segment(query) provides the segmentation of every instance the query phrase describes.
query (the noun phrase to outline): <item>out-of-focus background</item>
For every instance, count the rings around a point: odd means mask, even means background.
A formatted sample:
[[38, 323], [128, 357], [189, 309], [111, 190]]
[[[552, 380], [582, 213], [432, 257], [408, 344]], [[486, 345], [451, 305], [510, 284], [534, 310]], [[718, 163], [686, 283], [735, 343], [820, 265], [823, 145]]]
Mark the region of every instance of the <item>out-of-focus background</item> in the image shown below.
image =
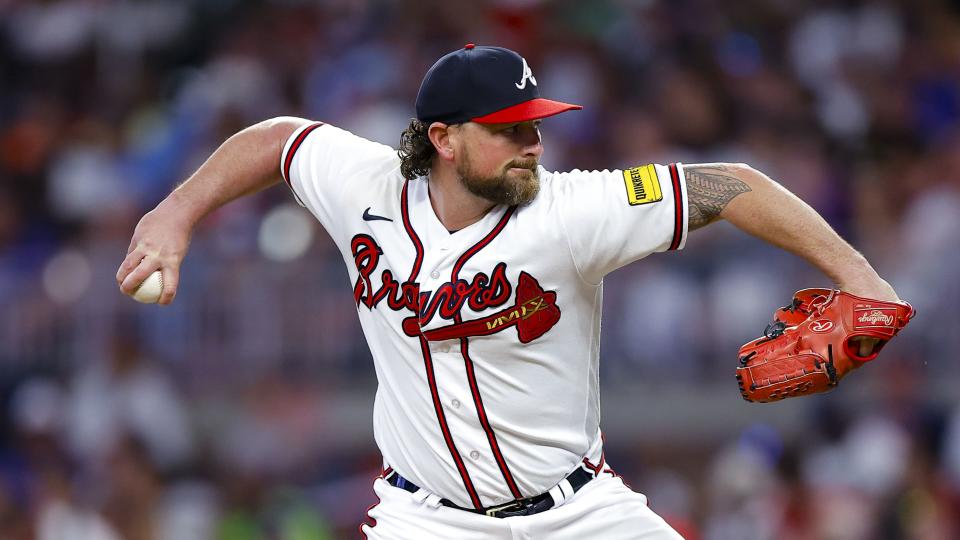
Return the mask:
[[648, 162], [743, 161], [764, 171], [806, 200], [863, 253], [920, 315], [878, 360], [831, 394], [766, 405], [742, 403], [733, 376], [738, 345], [758, 335], [774, 310], [799, 288], [831, 285], [817, 270], [722, 223], [694, 233], [683, 252], [651, 256], [608, 277], [602, 353], [603, 420], [608, 460], [651, 505], [689, 539], [952, 539], [960, 537], [960, 390], [960, 4], [947, 1], [492, 0], [478, 1], [2, 0], [0, 9], [0, 539], [292, 539], [357, 537], [381, 459], [371, 439], [375, 373], [356, 319], [345, 267], [328, 237], [282, 186], [222, 209], [197, 229], [174, 306], [142, 306], [119, 294], [114, 277], [136, 222], [233, 132], [273, 115], [296, 115], [322, 120], [394, 146], [409, 117], [421, 76], [439, 56], [469, 41], [513, 47], [527, 58], [545, 95], [586, 107], [544, 122], [545, 165], [554, 170], [625, 167]]

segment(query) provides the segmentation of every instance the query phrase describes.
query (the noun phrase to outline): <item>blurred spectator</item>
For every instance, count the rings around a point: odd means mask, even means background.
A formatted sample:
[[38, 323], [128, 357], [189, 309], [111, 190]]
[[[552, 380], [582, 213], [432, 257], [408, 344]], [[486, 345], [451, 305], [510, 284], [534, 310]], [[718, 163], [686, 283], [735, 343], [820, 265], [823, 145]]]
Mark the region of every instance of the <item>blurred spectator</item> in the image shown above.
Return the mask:
[[141, 440], [152, 462], [162, 469], [168, 470], [183, 464], [189, 459], [192, 448], [191, 432], [186, 413], [171, 383], [157, 365], [146, 362], [137, 344], [137, 336], [129, 331], [119, 331], [114, 335], [109, 356], [100, 361], [92, 360], [83, 364], [75, 375], [67, 402], [65, 424], [67, 438], [72, 452], [86, 462], [99, 463], [107, 460], [109, 453], [120, 447], [125, 433]]

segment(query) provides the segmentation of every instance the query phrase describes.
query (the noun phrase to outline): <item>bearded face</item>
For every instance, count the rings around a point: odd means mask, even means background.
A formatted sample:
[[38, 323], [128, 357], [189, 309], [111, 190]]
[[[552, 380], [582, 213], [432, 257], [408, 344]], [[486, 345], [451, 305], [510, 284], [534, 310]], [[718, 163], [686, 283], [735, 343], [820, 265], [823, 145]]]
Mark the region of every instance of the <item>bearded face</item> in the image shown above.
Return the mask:
[[498, 169], [492, 174], [479, 171], [469, 150], [465, 147], [460, 152], [461, 158], [457, 164], [456, 171], [460, 181], [472, 194], [488, 200], [495, 204], [511, 206], [528, 204], [534, 200], [540, 189], [537, 160], [533, 158], [512, 160]]

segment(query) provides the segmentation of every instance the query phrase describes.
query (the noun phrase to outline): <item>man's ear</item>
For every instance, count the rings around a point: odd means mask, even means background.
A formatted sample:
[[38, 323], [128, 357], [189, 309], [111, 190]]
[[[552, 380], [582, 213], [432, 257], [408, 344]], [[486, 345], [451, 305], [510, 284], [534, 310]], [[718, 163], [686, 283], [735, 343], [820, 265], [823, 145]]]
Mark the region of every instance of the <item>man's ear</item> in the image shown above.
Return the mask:
[[436, 149], [438, 156], [442, 159], [449, 161], [453, 160], [455, 153], [455, 141], [458, 136], [459, 126], [445, 124], [441, 122], [433, 122], [428, 129], [428, 137]]

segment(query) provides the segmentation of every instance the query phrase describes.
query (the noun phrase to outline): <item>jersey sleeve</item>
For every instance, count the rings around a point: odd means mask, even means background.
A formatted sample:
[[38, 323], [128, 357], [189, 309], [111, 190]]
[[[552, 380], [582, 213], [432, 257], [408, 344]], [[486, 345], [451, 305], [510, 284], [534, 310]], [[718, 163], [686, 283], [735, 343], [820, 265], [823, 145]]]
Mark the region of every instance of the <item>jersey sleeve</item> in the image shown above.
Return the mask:
[[334, 234], [337, 224], [342, 222], [342, 212], [353, 210], [349, 203], [348, 190], [355, 192], [368, 188], [371, 182], [381, 181], [384, 172], [399, 166], [399, 159], [394, 148], [368, 140], [331, 125], [318, 122], [303, 126], [294, 132], [286, 142], [281, 155], [281, 176], [293, 193], [298, 203], [310, 210], [330, 233]]
[[674, 163], [667, 166], [650, 164], [623, 170], [603, 171], [574, 171], [556, 174], [553, 179], [561, 195], [558, 202], [561, 220], [566, 232], [572, 257], [582, 277], [590, 283], [599, 284], [607, 273], [655, 252], [683, 249], [688, 229], [687, 193], [682, 163]]

